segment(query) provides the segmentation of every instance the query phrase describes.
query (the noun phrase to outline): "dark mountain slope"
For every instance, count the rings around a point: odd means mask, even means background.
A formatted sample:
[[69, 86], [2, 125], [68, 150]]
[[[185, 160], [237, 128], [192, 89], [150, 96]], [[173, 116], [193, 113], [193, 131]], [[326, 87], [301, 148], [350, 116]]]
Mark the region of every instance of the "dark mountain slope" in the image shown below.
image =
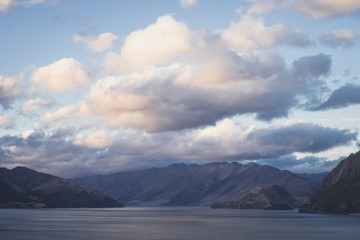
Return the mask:
[[243, 209], [254, 209], [277, 210], [290, 210], [298, 206], [299, 202], [292, 196], [283, 188], [276, 185], [268, 187], [257, 187], [253, 189], [248, 193], [246, 194], [240, 199], [236, 201], [222, 202], [216, 203], [211, 206], [213, 208], [220, 208]]
[[237, 200], [252, 189], [259, 186], [266, 187], [273, 185], [277, 185], [284, 188], [299, 201], [303, 202], [307, 200], [315, 193], [318, 188], [317, 184], [296, 175], [288, 171], [284, 171], [268, 166], [263, 166], [253, 163], [245, 165], [237, 163], [211, 163], [203, 165], [195, 165], [175, 164], [165, 168], [154, 168], [147, 170], [120, 173], [108, 175], [88, 177], [73, 180], [82, 185], [98, 191], [126, 204], [133, 205], [143, 205], [152, 206], [169, 205], [176, 206], [199, 205], [205, 205], [209, 206], [215, 202], [222, 201]]
[[351, 154], [337, 165], [324, 180], [319, 190], [311, 199], [310, 203], [305, 205], [299, 209], [300, 212], [319, 213], [341, 214], [360, 213], [360, 151], [355, 154]]
[[0, 207], [28, 208], [49, 207], [57, 208], [62, 207], [121, 207], [122, 205], [112, 199], [97, 192], [93, 191], [67, 180], [50, 175], [42, 173], [23, 167], [17, 167], [12, 170], [9, 170], [5, 168], [0, 168]]
[[0, 176], [1, 176], [17, 186], [22, 188], [25, 189], [30, 189], [48, 182], [58, 177], [47, 174], [39, 172], [36, 171], [25, 167], [21, 167], [19, 166], [11, 170], [4, 168], [0, 171]]
[[12, 201], [21, 202], [29, 202], [34, 199], [26, 193], [26, 191], [7, 181], [2, 178], [0, 178], [0, 194], [1, 192], [0, 198], [0, 202], [8, 202]]

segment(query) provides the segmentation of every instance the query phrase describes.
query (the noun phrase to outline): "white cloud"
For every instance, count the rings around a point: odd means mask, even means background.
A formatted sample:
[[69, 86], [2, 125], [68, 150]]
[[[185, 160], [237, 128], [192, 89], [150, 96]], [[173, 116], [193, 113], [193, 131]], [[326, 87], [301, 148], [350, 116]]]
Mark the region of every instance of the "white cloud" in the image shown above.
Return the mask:
[[184, 8], [189, 8], [194, 6], [197, 5], [197, 0], [180, 0], [180, 5]]
[[13, 127], [15, 124], [15, 120], [13, 118], [6, 116], [1, 116], [0, 114], [0, 127], [9, 128]]
[[289, 9], [307, 14], [316, 20], [332, 17], [338, 17], [343, 16], [348, 14], [352, 14], [360, 11], [360, 1], [356, 0], [345, 0], [341, 1], [335, 0], [301, 0], [303, 1], [295, 0], [247, 0], [252, 2], [252, 6], [249, 11], [249, 13], [253, 13], [260, 14], [270, 11], [274, 9]]
[[21, 112], [24, 113], [30, 113], [35, 111], [40, 108], [47, 108], [53, 105], [53, 102], [50, 100], [45, 100], [38, 98], [33, 98], [35, 99], [30, 99], [23, 104], [21, 108]]
[[29, 130], [26, 130], [21, 133], [21, 137], [26, 139], [27, 138], [31, 135], [35, 133], [36, 132], [32, 129], [27, 129]]
[[333, 47], [350, 47], [354, 45], [360, 38], [356, 33], [350, 30], [344, 29], [340, 29], [342, 30], [338, 30], [327, 33], [322, 35], [321, 38], [322, 43]]
[[79, 134], [75, 137], [74, 144], [83, 146], [91, 148], [104, 148], [108, 147], [112, 144], [113, 140], [111, 135], [105, 130], [101, 130], [94, 132], [87, 136], [83, 135], [84, 134]]
[[63, 123], [64, 122], [81, 118], [89, 117], [90, 116], [90, 112], [86, 104], [85, 104], [81, 102], [80, 103], [73, 105], [62, 107], [61, 107], [54, 112], [52, 113], [45, 113], [40, 119], [40, 120], [45, 122], [46, 125], [51, 126], [57, 126]]
[[[105, 118], [111, 127], [115, 128], [123, 126], [146, 128], [154, 125], [151, 114], [151, 109], [156, 102], [157, 97], [155, 92], [151, 93], [151, 89], [147, 92], [138, 91], [143, 87], [145, 90], [147, 84], [152, 84], [153, 80], [159, 84], [164, 83], [174, 69], [171, 67], [158, 69], [154, 68], [147, 68], [147, 70], [141, 74], [137, 73], [130, 74], [117, 77], [108, 77], [98, 80], [91, 88], [87, 96], [87, 102], [92, 112]], [[148, 111], [150, 115], [146, 115]]]
[[20, 86], [21, 84], [21, 78], [18, 76], [15, 77], [3, 76], [0, 75], [0, 105], [4, 108], [8, 108], [13, 101], [18, 97], [21, 96]]
[[143, 29], [132, 32], [126, 39], [121, 51], [121, 55], [111, 52], [106, 55], [105, 64], [112, 69], [122, 72], [128, 72], [136, 70], [143, 69], [146, 64], [157, 64], [166, 62], [183, 53], [191, 49], [191, 32], [188, 28], [185, 23], [176, 21], [171, 15], [165, 15], [158, 18], [156, 22]]
[[38, 4], [43, 3], [46, 1], [44, 0], [25, 0], [21, 1], [5, 0], [0, 0], [0, 12], [5, 12], [10, 10], [11, 9], [15, 7], [22, 6], [29, 7], [33, 5], [37, 5]]
[[111, 114], [114, 112], [126, 112], [137, 111], [142, 109], [146, 109], [151, 102], [151, 99], [146, 96], [140, 95], [142, 94], [131, 93], [131, 89], [127, 89], [121, 84], [124, 78], [120, 77], [119, 78], [111, 77], [106, 78], [98, 81], [92, 87], [89, 93], [88, 98], [93, 104], [97, 110], [104, 113]]
[[99, 35], [95, 38], [88, 37], [81, 35], [73, 35], [73, 41], [77, 43], [78, 42], [84, 43], [86, 46], [88, 50], [95, 52], [102, 52], [112, 47], [113, 43], [117, 38], [115, 34], [108, 32]]
[[84, 65], [78, 61], [71, 58], [63, 58], [55, 62], [46, 66], [41, 67], [33, 71], [32, 76], [32, 81], [37, 84], [49, 87], [53, 92], [58, 93], [62, 91], [72, 87], [78, 84], [82, 84], [87, 83], [89, 78], [88, 73]]
[[13, 1], [11, 0], [0, 0], [0, 12], [5, 12], [9, 10], [13, 3]]
[[281, 24], [272, 25], [268, 27], [264, 25], [263, 19], [259, 18], [255, 19], [248, 16], [244, 16], [239, 22], [232, 22], [229, 28], [224, 30], [220, 30], [216, 31], [221, 35], [221, 40], [231, 47], [243, 51], [245, 50], [256, 49], [260, 47], [269, 47], [284, 44], [292, 46], [301, 47], [308, 47], [311, 43], [307, 35], [298, 30], [294, 31], [285, 26]]

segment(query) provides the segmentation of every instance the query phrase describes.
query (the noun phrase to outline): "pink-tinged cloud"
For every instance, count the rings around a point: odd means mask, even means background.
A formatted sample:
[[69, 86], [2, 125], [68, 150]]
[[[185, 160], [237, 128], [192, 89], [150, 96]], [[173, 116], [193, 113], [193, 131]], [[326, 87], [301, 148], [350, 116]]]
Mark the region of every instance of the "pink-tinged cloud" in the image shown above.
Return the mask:
[[52, 92], [57, 93], [61, 92], [65, 90], [73, 87], [79, 84], [84, 84], [88, 83], [89, 77], [88, 72], [84, 65], [78, 61], [72, 58], [63, 58], [59, 60], [46, 66], [41, 67], [34, 70], [31, 78], [34, 83], [43, 86], [48, 87]]

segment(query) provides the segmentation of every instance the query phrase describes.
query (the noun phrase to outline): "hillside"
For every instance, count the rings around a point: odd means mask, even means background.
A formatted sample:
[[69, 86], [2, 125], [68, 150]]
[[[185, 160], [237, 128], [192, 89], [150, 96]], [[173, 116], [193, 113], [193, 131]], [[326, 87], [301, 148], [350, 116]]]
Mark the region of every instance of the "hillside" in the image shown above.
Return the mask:
[[290, 210], [298, 206], [299, 202], [292, 196], [283, 188], [276, 185], [268, 187], [257, 187], [253, 189], [248, 193], [246, 194], [240, 199], [236, 201], [222, 202], [215, 203], [210, 207], [215, 208], [219, 208], [242, 209], [253, 209], [276, 210]]
[[43, 208], [47, 207], [54, 208], [95, 207], [121, 207], [122, 205], [109, 197], [81, 186], [65, 179], [42, 173], [23, 167], [17, 167], [9, 171], [7, 168], [0, 168], [0, 207], [5, 208]]

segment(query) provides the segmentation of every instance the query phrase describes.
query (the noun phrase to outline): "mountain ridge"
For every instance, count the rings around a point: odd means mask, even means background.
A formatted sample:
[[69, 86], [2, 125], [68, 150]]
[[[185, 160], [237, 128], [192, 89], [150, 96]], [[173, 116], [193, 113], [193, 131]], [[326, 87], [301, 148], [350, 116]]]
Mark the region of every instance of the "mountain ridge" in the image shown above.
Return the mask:
[[209, 206], [216, 201], [222, 201], [237, 200], [252, 189], [259, 186], [264, 187], [274, 185], [278, 185], [284, 188], [300, 202], [305, 202], [315, 193], [319, 185], [286, 170], [280, 170], [274, 167], [268, 166], [261, 166], [255, 163], [252, 163], [244, 165], [236, 162], [229, 163], [225, 162], [216, 162], [202, 165], [192, 164], [188, 165], [182, 164], [174, 164], [164, 168], [154, 168], [143, 170], [115, 173], [108, 175], [98, 175], [84, 178], [72, 179], [76, 182], [89, 188], [96, 190], [128, 205], [151, 206]]

